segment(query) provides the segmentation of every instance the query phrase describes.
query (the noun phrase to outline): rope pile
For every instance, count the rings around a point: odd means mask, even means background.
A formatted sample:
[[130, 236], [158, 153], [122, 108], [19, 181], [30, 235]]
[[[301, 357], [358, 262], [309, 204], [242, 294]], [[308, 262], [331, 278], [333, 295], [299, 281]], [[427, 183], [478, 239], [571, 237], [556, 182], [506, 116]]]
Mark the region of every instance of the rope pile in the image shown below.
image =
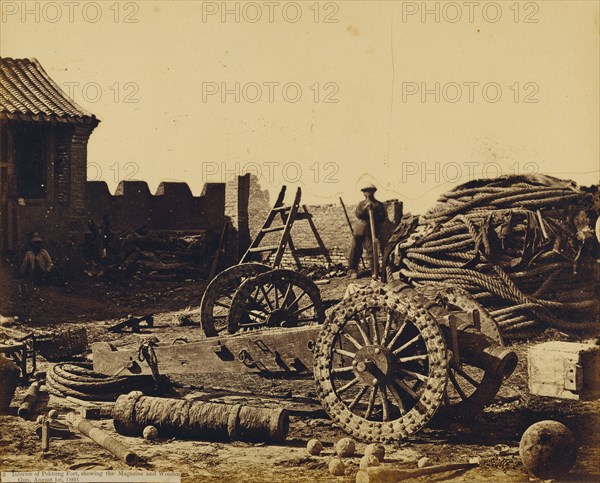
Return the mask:
[[46, 381], [48, 392], [59, 397], [69, 396], [84, 400], [99, 401], [115, 401], [120, 394], [126, 393], [134, 389], [140, 389], [147, 386], [152, 386], [152, 379], [148, 376], [138, 376], [134, 378], [123, 376], [108, 376], [91, 371], [91, 364], [83, 363], [57, 363], [47, 372]]
[[460, 186], [440, 197], [436, 205], [420, 218], [405, 216], [386, 248], [387, 273], [395, 273], [415, 286], [434, 284], [458, 286], [467, 290], [490, 311], [505, 336], [510, 339], [530, 338], [550, 326], [568, 333], [600, 328], [599, 304], [600, 272], [597, 261], [599, 248], [592, 226], [598, 216], [598, 193], [580, 188], [572, 182], [538, 175], [504, 177], [488, 180], [477, 180]]

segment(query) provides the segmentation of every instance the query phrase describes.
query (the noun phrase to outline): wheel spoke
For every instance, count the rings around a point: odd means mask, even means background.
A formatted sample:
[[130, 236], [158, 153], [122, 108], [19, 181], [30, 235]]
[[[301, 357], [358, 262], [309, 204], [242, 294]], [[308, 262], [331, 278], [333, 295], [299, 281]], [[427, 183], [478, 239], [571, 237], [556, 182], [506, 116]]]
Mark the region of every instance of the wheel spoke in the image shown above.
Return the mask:
[[371, 342], [367, 335], [364, 331], [359, 322], [353, 319], [352, 322], [354, 322], [354, 323], [358, 329], [365, 343], [365, 345], [371, 345]]
[[427, 382], [428, 378], [424, 375], [416, 372], [401, 368], [398, 368], [399, 371], [423, 382]]
[[397, 355], [405, 349], [417, 341], [421, 338], [421, 334], [417, 334], [416, 336], [404, 344], [399, 348], [391, 352], [395, 355]]
[[450, 380], [456, 391], [462, 400], [466, 400], [467, 396], [463, 390], [460, 386], [452, 370], [448, 370], [448, 376]]
[[288, 306], [293, 306], [299, 302], [306, 294], [305, 290], [304, 292], [303, 290], [302, 293], [295, 298]]
[[279, 300], [279, 290], [276, 285], [274, 285], [275, 289], [275, 307], [276, 309], [280, 307]]
[[386, 322], [384, 327], [384, 331], [381, 340], [381, 344], [385, 345], [386, 343], [387, 338], [389, 334], [389, 330], [391, 326], [391, 316], [390, 312], [386, 312]]
[[362, 388], [356, 396], [352, 401], [348, 407], [351, 410], [355, 407], [365, 394], [367, 391], [369, 387], [369, 386], [364, 385]]
[[425, 355], [419, 355], [403, 357], [397, 358], [398, 362], [402, 363], [419, 360], [426, 360], [428, 359], [428, 355], [424, 354]]
[[336, 353], [342, 356], [351, 357], [349, 358], [354, 358], [356, 354], [342, 349], [336, 348], [331, 349]]
[[473, 386], [473, 387], [478, 388], [481, 383], [477, 381], [471, 376], [462, 369], [463, 368], [457, 367], [452, 368]]
[[347, 338], [356, 348], [360, 350], [363, 346], [353, 337], [349, 334], [345, 332], [343, 332], [343, 336]]
[[303, 308], [298, 309], [293, 312], [289, 314], [290, 317], [295, 316], [315, 306], [314, 302], [311, 302], [311, 303]]
[[231, 305], [228, 305], [224, 303], [219, 301], [215, 301], [214, 305], [217, 306], [228, 309], [232, 308], [231, 307]]
[[402, 380], [398, 378], [394, 378], [393, 380], [397, 385], [398, 387], [404, 391], [410, 396], [414, 399], [417, 400], [419, 399], [419, 396], [406, 384]]
[[404, 415], [406, 413], [406, 409], [402, 400], [398, 392], [395, 388], [393, 384], [389, 384], [387, 387], [397, 403], [399, 410], [401, 415]]
[[331, 371], [332, 374], [337, 374], [351, 372], [354, 370], [353, 366], [344, 366], [346, 367], [333, 368]]
[[268, 294], [264, 287], [265, 286], [260, 285], [259, 289], [260, 289], [264, 296], [264, 299], [270, 311], [273, 311], [274, 309], [274, 308], [270, 300], [269, 299]]
[[396, 333], [390, 342], [387, 346], [387, 348], [391, 350], [398, 339], [407, 325], [408, 324], [404, 321], [400, 327], [398, 329]]
[[389, 401], [387, 397], [386, 390], [386, 386], [382, 383], [380, 394], [382, 402], [383, 421], [389, 421]]
[[369, 419], [373, 410], [377, 393], [377, 386], [374, 386], [371, 394], [365, 414], [364, 419]]
[[378, 325], [377, 322], [377, 318], [375, 314], [373, 312], [369, 312], [369, 317], [371, 321], [373, 328], [373, 338], [375, 343], [380, 344], [381, 342]]
[[355, 377], [352, 380], [343, 386], [336, 390], [336, 392], [338, 395], [345, 391], [349, 389], [359, 382], [359, 379]]

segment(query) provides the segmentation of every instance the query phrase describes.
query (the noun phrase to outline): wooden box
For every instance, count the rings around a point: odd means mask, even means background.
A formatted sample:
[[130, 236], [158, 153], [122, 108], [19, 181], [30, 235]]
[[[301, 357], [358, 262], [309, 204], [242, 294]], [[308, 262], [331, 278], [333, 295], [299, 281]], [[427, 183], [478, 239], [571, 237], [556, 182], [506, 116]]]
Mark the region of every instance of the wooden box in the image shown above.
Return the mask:
[[551, 341], [532, 346], [528, 352], [528, 378], [529, 390], [531, 394], [574, 400], [588, 400], [600, 398], [600, 347], [594, 342], [567, 342]]

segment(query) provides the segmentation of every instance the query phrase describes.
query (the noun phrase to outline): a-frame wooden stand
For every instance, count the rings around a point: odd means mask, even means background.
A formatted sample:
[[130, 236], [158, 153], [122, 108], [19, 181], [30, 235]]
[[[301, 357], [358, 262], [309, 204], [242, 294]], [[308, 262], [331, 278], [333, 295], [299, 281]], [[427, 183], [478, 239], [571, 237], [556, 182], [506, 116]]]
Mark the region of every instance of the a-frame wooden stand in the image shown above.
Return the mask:
[[[291, 254], [295, 261], [298, 269], [302, 269], [301, 256], [323, 256], [329, 267], [332, 263], [330, 255], [319, 234], [312, 218], [305, 205], [300, 206], [301, 194], [301, 188], [297, 188], [293, 203], [289, 205], [284, 204], [286, 186], [283, 186], [272, 209], [269, 213], [261, 229], [242, 258], [240, 263], [251, 261], [256, 254], [269, 253], [268, 258], [272, 259], [270, 264], [275, 268], [279, 266], [283, 257], [286, 247], [289, 246]], [[296, 248], [293, 242], [291, 234], [292, 226], [296, 220], [307, 220], [317, 243], [317, 247], [309, 248]], [[277, 245], [261, 245], [267, 234], [282, 231]], [[281, 223], [275, 223], [278, 217]]]

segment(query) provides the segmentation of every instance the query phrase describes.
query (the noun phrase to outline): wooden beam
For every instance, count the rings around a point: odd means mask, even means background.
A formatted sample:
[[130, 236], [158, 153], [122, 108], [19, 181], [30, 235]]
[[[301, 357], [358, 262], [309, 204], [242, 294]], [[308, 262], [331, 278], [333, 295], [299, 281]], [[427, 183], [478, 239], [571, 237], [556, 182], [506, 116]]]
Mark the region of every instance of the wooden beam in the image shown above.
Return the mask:
[[[308, 373], [312, 371], [313, 363], [313, 354], [311, 350], [318, 336], [322, 326], [314, 324], [297, 328], [284, 328], [266, 329], [221, 337], [213, 337], [198, 341], [184, 344], [159, 344], [154, 349], [158, 362], [159, 374], [187, 374], [221, 372], [238, 373], [242, 372], [293, 373]], [[110, 344], [97, 343], [92, 344], [94, 372], [110, 375], [150, 375], [151, 371], [147, 363], [138, 361], [138, 347], [123, 350], [111, 350]]]

